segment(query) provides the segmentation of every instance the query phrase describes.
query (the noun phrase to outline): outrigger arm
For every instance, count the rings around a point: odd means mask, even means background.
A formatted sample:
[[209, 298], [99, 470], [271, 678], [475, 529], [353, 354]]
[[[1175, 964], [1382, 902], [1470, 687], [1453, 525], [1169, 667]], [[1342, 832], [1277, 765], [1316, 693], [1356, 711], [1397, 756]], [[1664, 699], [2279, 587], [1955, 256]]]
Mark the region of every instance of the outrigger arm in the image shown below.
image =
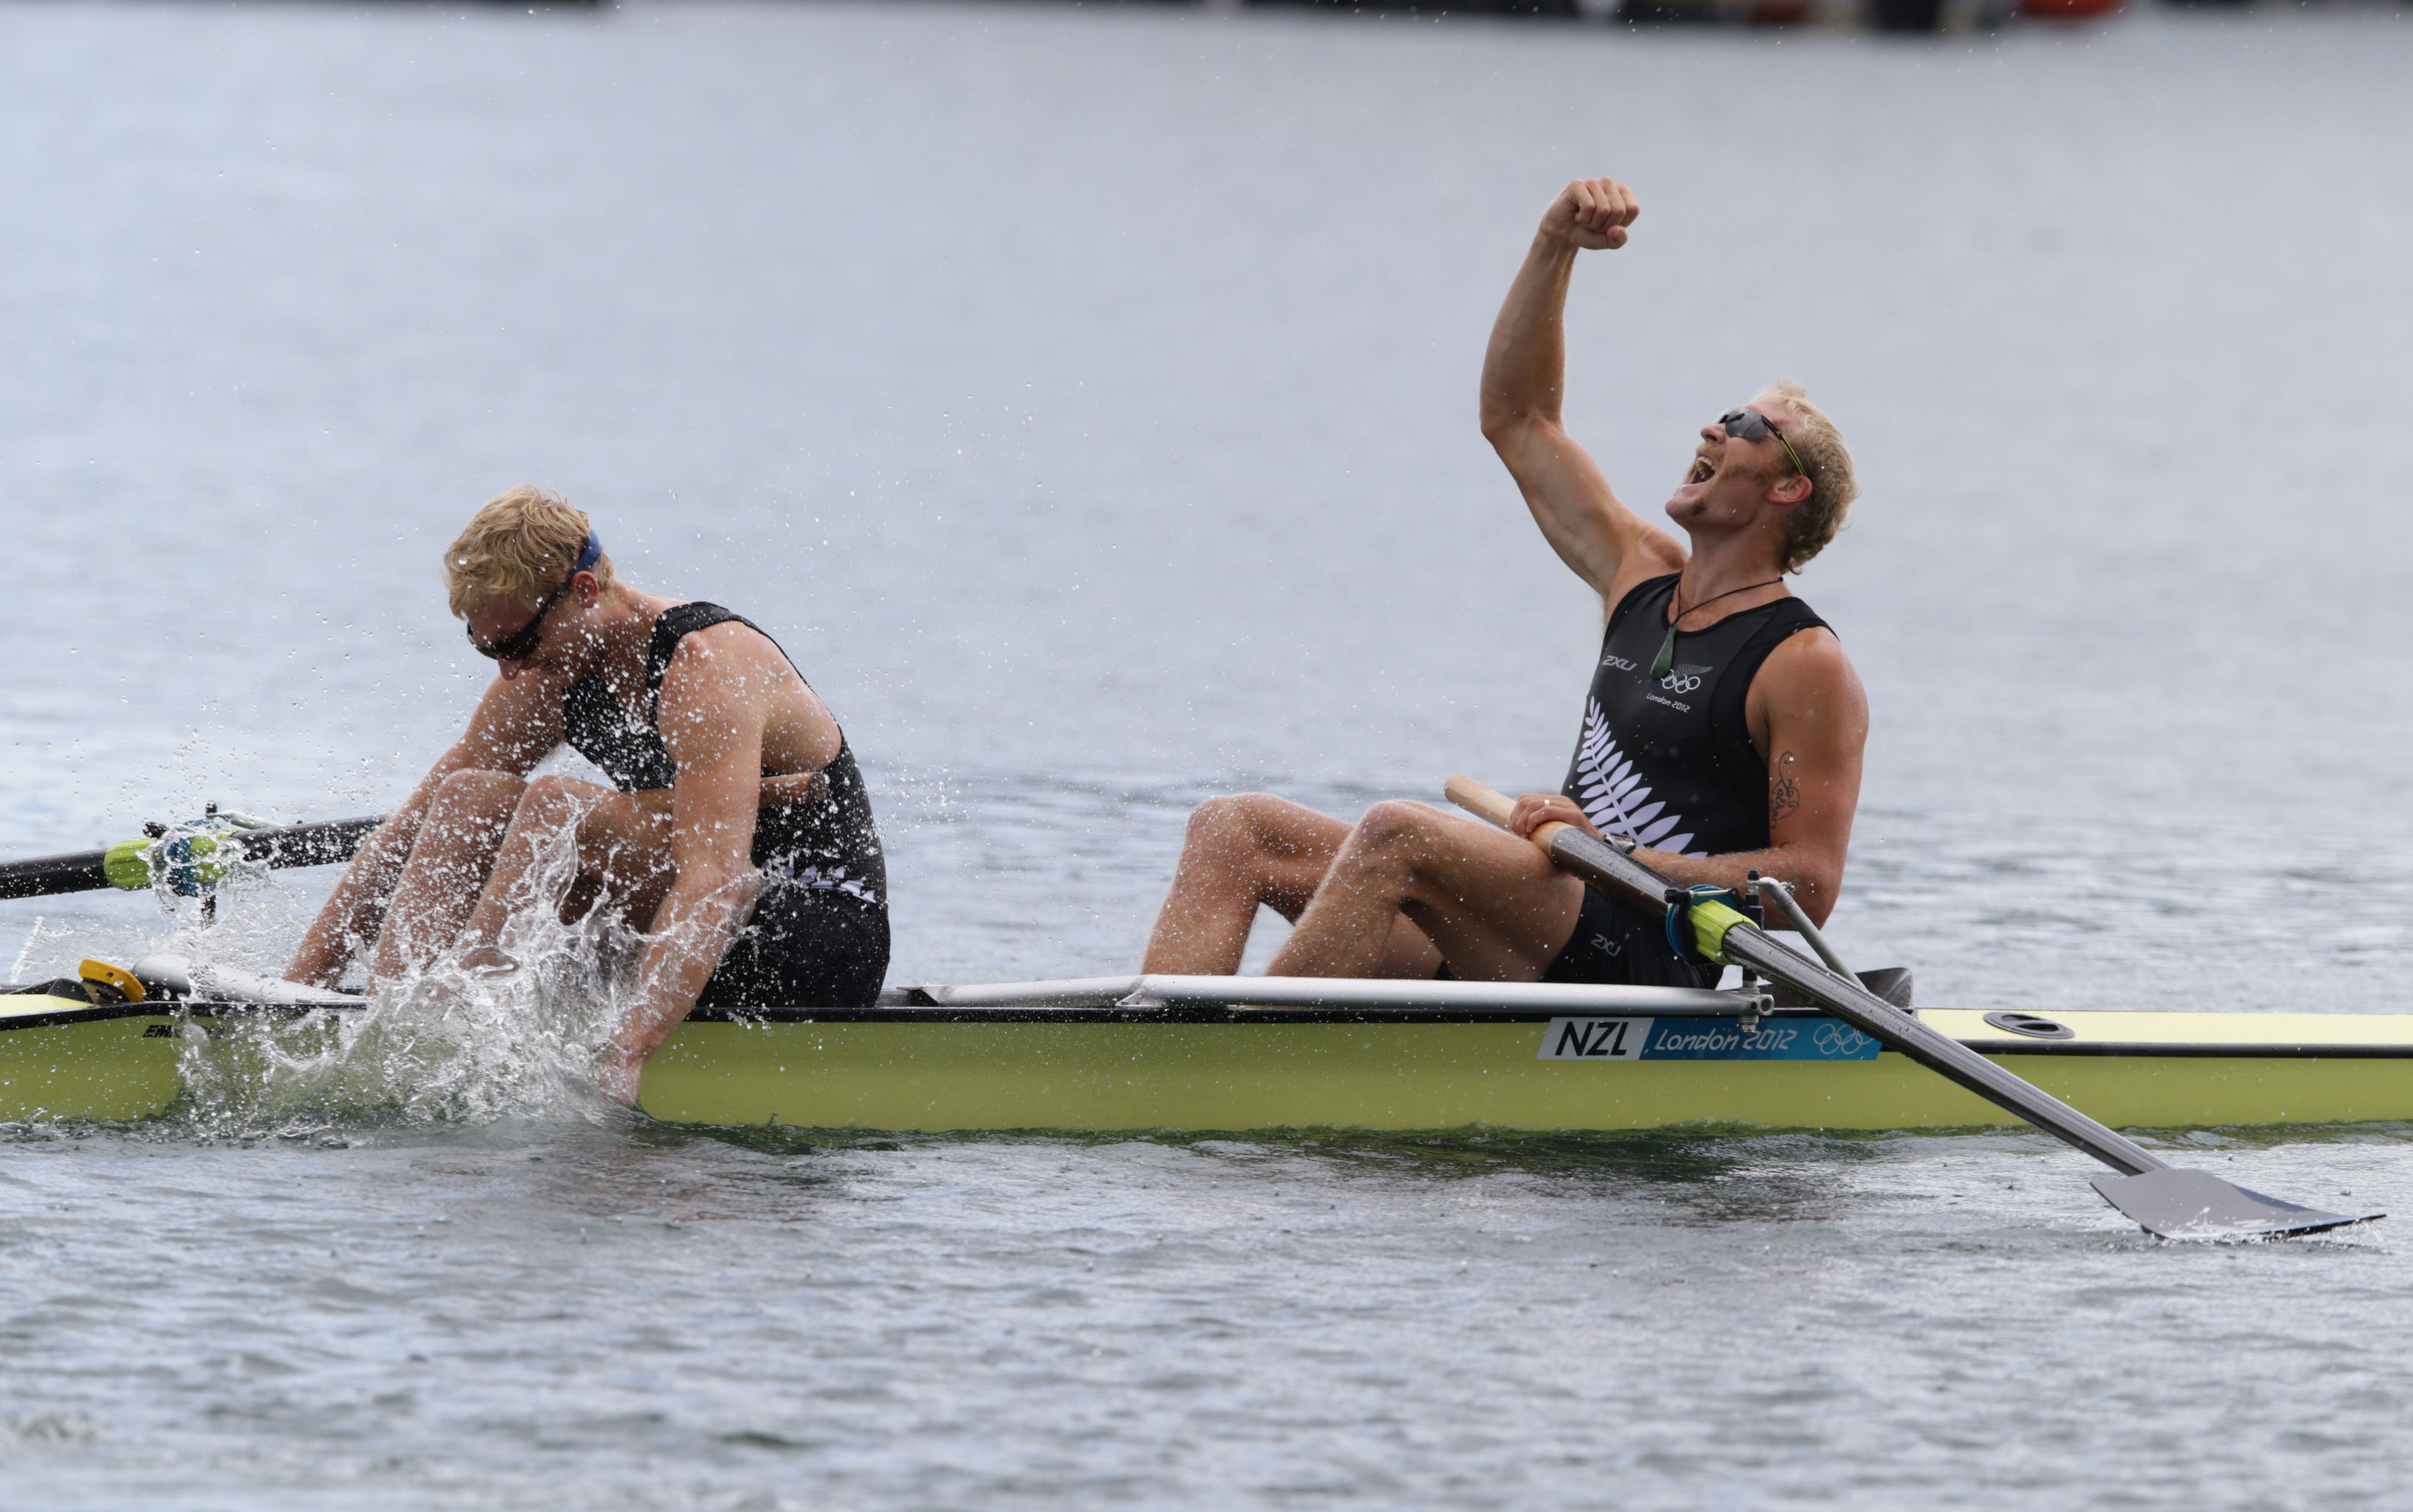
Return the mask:
[[[2118, 1174], [2093, 1178], [2092, 1185], [2112, 1207], [2164, 1239], [2217, 1240], [2290, 1237], [2377, 1219], [2381, 1213], [2340, 1214], [2272, 1198], [2193, 1168], [2178, 1167], [1866, 990], [1862, 984], [1781, 944], [1726, 904], [1700, 899], [1592, 835], [1567, 824], [1541, 825], [1531, 837], [1560, 868], [1651, 914], [1685, 907], [1695, 948], [1710, 961], [1744, 967], [1799, 992], [1877, 1042], [1995, 1104], [2109, 1166]], [[1464, 776], [1453, 776], [1444, 788], [1450, 800], [1504, 829], [1515, 805], [1503, 795]]]

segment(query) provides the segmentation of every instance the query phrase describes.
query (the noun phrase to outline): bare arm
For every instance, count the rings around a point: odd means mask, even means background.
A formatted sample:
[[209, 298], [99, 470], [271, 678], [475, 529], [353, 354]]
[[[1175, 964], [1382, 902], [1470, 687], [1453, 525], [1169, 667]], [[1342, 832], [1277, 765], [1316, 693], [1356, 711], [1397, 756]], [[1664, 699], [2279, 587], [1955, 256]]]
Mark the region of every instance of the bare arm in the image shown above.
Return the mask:
[[1683, 567], [1685, 553], [1671, 536], [1651, 525], [1617, 499], [1594, 460], [1563, 430], [1562, 409], [1565, 368], [1564, 303], [1578, 250], [1621, 248], [1640, 209], [1629, 187], [1606, 178], [1571, 183], [1551, 203], [1497, 317], [1486, 357], [1481, 388], [1481, 427], [1517, 482], [1540, 530], [1563, 562], [1613, 606], [1637, 581]]
[[1813, 923], [1825, 923], [1839, 896], [1860, 785], [1869, 715], [1865, 693], [1846, 655], [1831, 633], [1814, 627], [1794, 635], [1770, 653], [1755, 678], [1746, 700], [1746, 718], [1755, 742], [1769, 758], [1769, 849], [1700, 859], [1637, 850], [1636, 857], [1682, 884], [1710, 883], [1740, 890], [1750, 869], [1790, 884]]
[[[1815, 627], [1792, 636], [1771, 653], [1755, 677], [1746, 700], [1746, 715], [1754, 741], [1769, 757], [1769, 848], [1700, 858], [1636, 847], [1633, 857], [1680, 885], [1711, 884], [1742, 892], [1750, 871], [1790, 884], [1813, 923], [1825, 923], [1839, 896], [1859, 788], [1869, 717], [1865, 693], [1840, 644], [1830, 633]], [[1574, 802], [1558, 794], [1531, 794], [1519, 799], [1510, 827], [1527, 837], [1541, 822], [1562, 821], [1599, 834]]]
[[760, 890], [761, 879], [751, 862], [753, 837], [763, 785], [761, 773], [766, 710], [774, 689], [794, 674], [762, 639], [738, 625], [717, 637], [718, 626], [688, 636], [666, 673], [659, 708], [663, 743], [677, 766], [672, 795], [672, 859], [676, 878], [655, 916], [655, 933], [639, 962], [637, 1000], [614, 1042], [602, 1077], [607, 1091], [633, 1104], [644, 1063], [691, 1011]]
[[361, 844], [346, 872], [297, 948], [284, 974], [287, 979], [324, 987], [335, 986], [352, 958], [376, 939], [394, 887], [438, 787], [446, 777], [462, 771], [495, 771], [523, 777], [562, 741], [559, 686], [547, 679], [522, 675], [517, 678], [497, 677], [481, 697], [463, 735], [432, 767], [402, 806]]

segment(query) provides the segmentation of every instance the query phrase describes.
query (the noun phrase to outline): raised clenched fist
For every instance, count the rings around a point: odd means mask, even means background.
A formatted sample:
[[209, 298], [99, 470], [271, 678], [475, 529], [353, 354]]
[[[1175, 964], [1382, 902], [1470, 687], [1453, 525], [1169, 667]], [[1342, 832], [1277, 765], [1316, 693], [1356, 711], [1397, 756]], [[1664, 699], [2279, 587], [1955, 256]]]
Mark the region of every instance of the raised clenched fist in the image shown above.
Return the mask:
[[1621, 248], [1628, 241], [1628, 228], [1639, 213], [1638, 200], [1630, 187], [1613, 179], [1604, 177], [1571, 182], [1551, 203], [1541, 221], [1541, 232], [1578, 248], [1597, 250]]

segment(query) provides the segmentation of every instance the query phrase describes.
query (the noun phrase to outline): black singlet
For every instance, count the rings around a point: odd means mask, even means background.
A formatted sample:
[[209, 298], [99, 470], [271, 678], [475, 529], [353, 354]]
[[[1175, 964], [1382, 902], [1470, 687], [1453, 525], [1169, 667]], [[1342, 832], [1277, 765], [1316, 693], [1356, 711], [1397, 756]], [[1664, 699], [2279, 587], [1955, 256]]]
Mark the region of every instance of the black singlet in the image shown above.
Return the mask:
[[1653, 683], [1647, 674], [1666, 630], [1666, 606], [1680, 578], [1670, 575], [1639, 583], [1616, 606], [1608, 620], [1577, 742], [1562, 792], [1580, 806], [1601, 832], [1682, 855], [1704, 856], [1765, 849], [1768, 845], [1769, 761], [1751, 741], [1744, 707], [1750, 685], [1768, 655], [1788, 637], [1825, 623], [1801, 600], [1789, 596], [1735, 612], [1698, 631], [1679, 630], [1672, 669]]
[[[1610, 613], [1563, 794], [1577, 802], [1601, 832], [1678, 854], [1704, 856], [1764, 849], [1769, 844], [1767, 760], [1751, 741], [1744, 709], [1749, 687], [1769, 654], [1788, 637], [1825, 623], [1801, 600], [1789, 596], [1733, 613], [1700, 631], [1679, 630], [1671, 671], [1654, 682], [1647, 675], [1667, 628], [1667, 602], [1680, 579], [1673, 574], [1645, 581], [1630, 591]], [[1647, 917], [1589, 887], [1577, 931], [1544, 979], [1558, 981], [1710, 985], [1716, 968], [1681, 957], [1666, 945], [1663, 919]]]
[[[767, 883], [748, 925], [734, 936], [698, 1006], [866, 1006], [878, 997], [889, 955], [884, 856], [860, 769], [841, 731], [841, 750], [822, 771], [828, 791], [819, 799], [759, 810], [751, 858]], [[733, 621], [764, 632], [723, 606], [698, 601], [671, 606], [656, 621], [647, 650], [644, 718], [631, 716], [595, 671], [565, 690], [562, 711], [566, 739], [625, 792], [673, 786], [677, 771], [658, 729], [660, 686], [679, 641], [693, 631]]]

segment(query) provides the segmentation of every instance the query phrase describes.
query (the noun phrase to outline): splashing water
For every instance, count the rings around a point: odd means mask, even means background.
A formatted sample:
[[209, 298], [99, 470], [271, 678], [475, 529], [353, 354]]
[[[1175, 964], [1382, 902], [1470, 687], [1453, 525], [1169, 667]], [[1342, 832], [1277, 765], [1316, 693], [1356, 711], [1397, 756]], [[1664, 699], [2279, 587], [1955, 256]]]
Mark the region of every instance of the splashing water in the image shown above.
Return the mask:
[[[194, 1133], [221, 1138], [305, 1135], [333, 1126], [618, 1116], [595, 1087], [595, 1065], [633, 996], [633, 964], [650, 939], [604, 901], [564, 917], [579, 871], [574, 824], [547, 839], [513, 891], [511, 915], [497, 946], [517, 965], [499, 969], [465, 961], [471, 951], [457, 945], [395, 981], [377, 983], [359, 1010], [327, 1010], [294, 1019], [228, 1026], [182, 1039], [179, 1062], [186, 1092], [176, 1114]], [[176, 900], [174, 927], [162, 947], [200, 962], [275, 972], [301, 919], [298, 903], [263, 867], [244, 864], [221, 885], [217, 920], [205, 924], [199, 905]]]
[[42, 937], [47, 920], [45, 916], [37, 916], [23, 945], [13, 962], [8, 980], [12, 982], [22, 981], [37, 945]]

